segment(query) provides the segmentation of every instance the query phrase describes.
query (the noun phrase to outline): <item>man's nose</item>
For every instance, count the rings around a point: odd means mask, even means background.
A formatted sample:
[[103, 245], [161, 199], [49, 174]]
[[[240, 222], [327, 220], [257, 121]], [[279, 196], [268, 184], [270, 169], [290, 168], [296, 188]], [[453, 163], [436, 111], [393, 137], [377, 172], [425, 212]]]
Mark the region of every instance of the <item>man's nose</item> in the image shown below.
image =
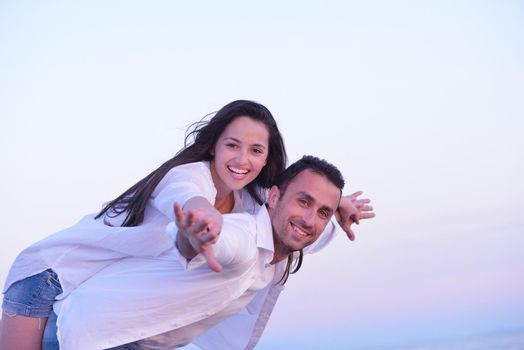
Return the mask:
[[309, 227], [307, 228], [313, 228], [314, 226], [316, 214], [314, 209], [310, 208], [304, 211], [303, 218], [304, 223]]

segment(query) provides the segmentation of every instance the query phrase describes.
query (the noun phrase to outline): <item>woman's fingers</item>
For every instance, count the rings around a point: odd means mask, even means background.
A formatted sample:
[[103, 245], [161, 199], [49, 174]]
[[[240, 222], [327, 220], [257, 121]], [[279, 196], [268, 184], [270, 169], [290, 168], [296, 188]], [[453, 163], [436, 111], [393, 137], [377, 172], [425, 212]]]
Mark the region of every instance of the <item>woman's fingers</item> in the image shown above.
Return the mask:
[[212, 245], [208, 245], [203, 248], [202, 253], [205, 258], [210, 269], [216, 272], [221, 272], [222, 268], [220, 264], [217, 260], [214, 254], [213, 250]]

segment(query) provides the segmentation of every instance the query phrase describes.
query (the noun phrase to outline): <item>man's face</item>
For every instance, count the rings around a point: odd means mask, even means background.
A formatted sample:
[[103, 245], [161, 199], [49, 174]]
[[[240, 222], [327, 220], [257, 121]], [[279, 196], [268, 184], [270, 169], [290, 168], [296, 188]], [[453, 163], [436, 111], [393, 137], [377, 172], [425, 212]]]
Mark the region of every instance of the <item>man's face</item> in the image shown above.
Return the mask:
[[276, 186], [272, 187], [269, 193], [268, 200], [269, 211], [272, 223], [275, 249], [275, 259], [281, 254], [285, 255], [303, 248], [311, 244], [318, 239], [323, 230], [338, 206], [341, 194], [340, 190], [324, 176], [306, 169], [298, 174], [288, 185], [283, 195]]

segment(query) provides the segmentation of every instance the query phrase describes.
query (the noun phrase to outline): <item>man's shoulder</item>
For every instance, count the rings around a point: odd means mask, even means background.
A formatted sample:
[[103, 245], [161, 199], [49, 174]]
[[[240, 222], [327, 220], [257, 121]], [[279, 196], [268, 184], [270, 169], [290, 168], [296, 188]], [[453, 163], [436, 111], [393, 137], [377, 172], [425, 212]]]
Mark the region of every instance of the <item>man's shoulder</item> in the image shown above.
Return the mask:
[[245, 213], [231, 213], [223, 215], [223, 227], [222, 231], [226, 232], [230, 230], [241, 232], [248, 233], [256, 234], [256, 219], [255, 215], [249, 213], [243, 212]]
[[257, 254], [257, 226], [253, 215], [246, 213], [233, 213], [231, 214], [224, 214], [224, 218], [221, 232], [218, 240], [214, 247], [215, 256], [223, 267], [236, 265], [253, 262], [256, 258]]

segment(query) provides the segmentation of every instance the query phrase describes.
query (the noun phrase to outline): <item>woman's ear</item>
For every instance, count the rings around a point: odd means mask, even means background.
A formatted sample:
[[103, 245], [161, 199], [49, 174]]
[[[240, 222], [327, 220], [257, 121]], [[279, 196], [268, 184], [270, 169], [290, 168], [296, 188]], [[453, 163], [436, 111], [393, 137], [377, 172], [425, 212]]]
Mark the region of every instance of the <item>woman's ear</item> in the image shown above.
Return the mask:
[[280, 192], [278, 187], [276, 186], [272, 186], [269, 191], [268, 194], [268, 204], [269, 208], [273, 209], [277, 207], [276, 206], [280, 196]]

